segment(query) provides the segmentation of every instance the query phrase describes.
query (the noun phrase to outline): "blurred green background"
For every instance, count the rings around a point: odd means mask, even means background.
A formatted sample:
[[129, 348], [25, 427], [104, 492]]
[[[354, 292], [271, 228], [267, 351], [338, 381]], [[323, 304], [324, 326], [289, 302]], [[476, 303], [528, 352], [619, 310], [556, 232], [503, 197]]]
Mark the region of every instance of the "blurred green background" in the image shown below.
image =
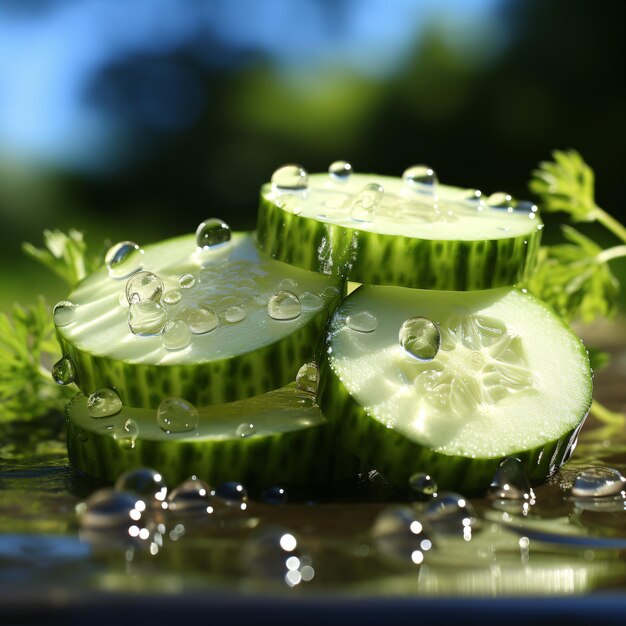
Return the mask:
[[[233, 0], [1, 0], [0, 13], [0, 309], [7, 309], [13, 301], [32, 302], [41, 291], [53, 302], [64, 296], [64, 288], [20, 252], [22, 240], [40, 244], [43, 228], [79, 228], [94, 247], [126, 238], [142, 244], [193, 230], [205, 217], [220, 216], [236, 229], [254, 229], [259, 186], [283, 163], [299, 162], [310, 171], [324, 171], [334, 159], [347, 159], [358, 170], [399, 176], [409, 164], [428, 163], [443, 182], [526, 197], [529, 172], [555, 148], [576, 148], [596, 171], [598, 203], [623, 221], [625, 8], [621, 0]], [[546, 238], [554, 238], [558, 230], [550, 219]]]

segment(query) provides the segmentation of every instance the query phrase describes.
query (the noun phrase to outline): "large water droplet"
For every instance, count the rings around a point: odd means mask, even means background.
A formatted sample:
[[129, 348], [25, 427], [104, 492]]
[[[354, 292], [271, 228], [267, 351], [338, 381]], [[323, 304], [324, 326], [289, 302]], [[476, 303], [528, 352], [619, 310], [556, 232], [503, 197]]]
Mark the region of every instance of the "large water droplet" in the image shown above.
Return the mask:
[[54, 307], [53, 312], [54, 323], [58, 327], [66, 326], [75, 321], [78, 305], [66, 300], [58, 302]]
[[462, 495], [451, 492], [443, 492], [427, 506], [425, 513], [426, 517], [434, 531], [444, 534], [460, 535], [467, 541], [471, 540], [473, 531], [477, 526], [477, 517], [473, 505]]
[[159, 304], [164, 288], [163, 281], [154, 273], [146, 271], [140, 271], [132, 275], [128, 280], [126, 284], [126, 295], [127, 299], [130, 304], [146, 301], [152, 301]]
[[572, 487], [571, 494], [577, 497], [606, 497], [618, 495], [626, 490], [626, 480], [617, 469], [607, 467], [598, 466], [586, 468], [578, 474]]
[[72, 360], [69, 355], [64, 355], [60, 360], [56, 362], [52, 368], [51, 374], [55, 382], [60, 385], [68, 385], [75, 381], [76, 374], [75, 367]]
[[146, 504], [150, 504], [154, 501], [163, 502], [167, 495], [168, 491], [166, 483], [160, 472], [150, 468], [137, 468], [125, 472], [119, 476], [115, 483], [114, 487], [116, 491], [121, 491], [133, 494], [139, 498], [143, 499]]
[[438, 179], [436, 174], [432, 168], [426, 165], [414, 165], [405, 170], [402, 177], [406, 185], [417, 191], [423, 192], [429, 194], [436, 195], [437, 191]]
[[189, 273], [185, 273], [180, 276], [178, 280], [178, 284], [180, 288], [185, 289], [189, 289], [194, 286], [195, 282], [195, 277]]
[[276, 200], [276, 205], [278, 206], [287, 212], [296, 215], [300, 215], [302, 212], [301, 200], [293, 194], [286, 193], [279, 196]]
[[319, 370], [317, 364], [314, 362], [309, 362], [302, 365], [299, 369], [296, 375], [296, 385], [299, 390], [316, 395], [318, 390], [319, 380]]
[[211, 309], [203, 307], [199, 307], [188, 310], [187, 323], [192, 334], [203, 334], [214, 330], [219, 324], [219, 319], [216, 313]]
[[418, 518], [412, 508], [407, 506], [388, 507], [378, 515], [373, 524], [370, 532], [377, 550], [383, 555], [396, 560], [409, 561], [417, 565], [423, 562], [425, 554], [434, 547], [429, 535], [427, 524]]
[[141, 336], [152, 336], [161, 334], [165, 325], [167, 318], [167, 314], [164, 308], [159, 304], [151, 300], [144, 300], [130, 304], [128, 315], [128, 324], [130, 329], [133, 334]]
[[219, 485], [215, 491], [215, 496], [228, 506], [238, 507], [244, 509], [246, 508], [246, 503], [248, 499], [248, 493], [244, 485], [235, 481], [229, 481]]
[[87, 401], [87, 407], [90, 417], [97, 418], [109, 417], [118, 414], [122, 409], [122, 402], [120, 397], [114, 389], [105, 387], [95, 390], [89, 397]]
[[201, 223], [197, 228], [195, 237], [198, 250], [208, 250], [214, 247], [227, 242], [231, 240], [231, 229], [224, 221], [218, 218], [209, 218]]
[[512, 214], [513, 210], [514, 201], [512, 196], [505, 192], [494, 192], [487, 198], [486, 203], [489, 207], [506, 211]]
[[333, 161], [329, 167], [328, 172], [331, 178], [337, 181], [344, 182], [348, 180], [352, 172], [352, 168], [351, 164], [343, 160]]
[[122, 419], [116, 423], [113, 429], [113, 437], [123, 449], [124, 448], [133, 449], [137, 438], [139, 434], [139, 427], [136, 421], [131, 418], [126, 419]]
[[426, 318], [418, 316], [414, 316], [406, 320], [402, 325], [399, 332], [399, 343], [407, 354], [421, 361], [431, 361], [436, 357], [440, 347], [441, 341], [441, 335], [439, 327], [436, 323]]
[[241, 306], [234, 305], [230, 307], [226, 310], [224, 314], [224, 318], [227, 322], [232, 323], [237, 323], [241, 321], [246, 318], [247, 314], [245, 309]]
[[437, 492], [437, 483], [430, 475], [423, 472], [417, 472], [410, 476], [409, 481], [409, 487], [414, 493], [425, 496], [434, 496]]
[[137, 511], [135, 507], [137, 499], [133, 494], [116, 491], [106, 487], [95, 492], [83, 503], [77, 507], [78, 516], [81, 527], [92, 530], [104, 530], [116, 528], [122, 528], [134, 522], [130, 512]]
[[281, 280], [278, 286], [278, 290], [284, 290], [294, 292], [298, 288], [298, 283], [295, 279], [291, 278], [286, 278]]
[[194, 431], [198, 426], [199, 418], [197, 410], [193, 404], [181, 398], [172, 397], [166, 399], [161, 402], [157, 410], [157, 422], [162, 431], [169, 433], [180, 433]]
[[186, 480], [175, 488], [168, 497], [168, 508], [177, 513], [197, 513], [212, 512], [211, 501], [211, 488], [209, 484], [199, 479], [194, 476]]
[[182, 298], [182, 293], [178, 290], [174, 289], [165, 292], [162, 296], [161, 301], [162, 304], [173, 305], [177, 304]]
[[325, 299], [331, 299], [336, 297], [340, 294], [340, 290], [336, 287], [331, 285], [324, 288], [324, 289], [321, 293], [322, 297]]
[[303, 311], [313, 311], [322, 309], [324, 306], [324, 300], [319, 294], [311, 292], [305, 292], [300, 295], [300, 300]]
[[370, 183], [364, 187], [354, 198], [351, 203], [350, 216], [353, 220], [364, 222], [370, 222], [374, 218], [376, 209], [382, 199], [384, 194], [384, 190], [382, 186], [376, 183]]
[[273, 319], [282, 321], [296, 319], [301, 315], [302, 307], [299, 299], [294, 293], [285, 290], [281, 290], [272, 295], [269, 300], [267, 306], [268, 315]]
[[488, 495], [493, 498], [502, 499], [520, 499], [529, 500], [534, 496], [523, 464], [519, 459], [512, 457], [508, 457], [501, 462], [495, 473], [490, 485]]
[[272, 188], [277, 189], [303, 190], [308, 187], [308, 173], [304, 168], [296, 164], [289, 164], [276, 169], [271, 178]]
[[262, 501], [268, 504], [277, 505], [288, 503], [289, 499], [288, 494], [285, 488], [281, 486], [272, 486], [267, 488], [262, 491], [260, 497]]
[[374, 331], [378, 326], [378, 319], [373, 314], [366, 311], [360, 311], [346, 316], [346, 324], [349, 328], [358, 332], [368, 333]]
[[256, 434], [257, 430], [253, 423], [245, 422], [239, 425], [235, 431], [236, 437], [243, 438], [247, 438]]
[[185, 348], [189, 343], [191, 339], [191, 332], [189, 327], [185, 321], [179, 319], [177, 320], [170, 320], [164, 326], [161, 338], [163, 347], [168, 350], [172, 350], [173, 351]]
[[144, 252], [139, 245], [131, 241], [122, 241], [110, 247], [105, 256], [105, 262], [109, 276], [116, 279], [125, 278], [142, 268], [143, 258]]

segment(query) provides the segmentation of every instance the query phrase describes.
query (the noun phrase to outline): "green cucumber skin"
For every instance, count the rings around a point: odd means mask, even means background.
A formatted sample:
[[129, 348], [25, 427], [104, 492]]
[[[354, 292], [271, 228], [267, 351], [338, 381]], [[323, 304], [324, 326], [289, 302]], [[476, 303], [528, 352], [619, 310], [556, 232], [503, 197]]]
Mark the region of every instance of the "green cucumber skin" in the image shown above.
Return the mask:
[[434, 241], [366, 232], [305, 218], [286, 212], [261, 195], [257, 227], [257, 239], [261, 248], [275, 259], [306, 269], [329, 275], [341, 275], [352, 281], [371, 284], [394, 285], [415, 288], [466, 291], [513, 285], [522, 282], [532, 270], [536, 262], [542, 231], [538, 229], [526, 236], [478, 241]]
[[335, 298], [325, 309], [319, 311], [309, 323], [275, 343], [255, 351], [232, 358], [203, 364], [159, 366], [129, 363], [93, 355], [78, 349], [57, 333], [62, 353], [70, 356], [76, 371], [75, 381], [80, 390], [87, 396], [100, 387], [115, 387], [124, 404], [141, 408], [157, 408], [162, 400], [169, 397], [182, 397], [197, 406], [223, 403], [255, 396], [283, 386], [293, 381], [300, 365], [313, 359], [320, 336], [339, 298]]
[[[320, 367], [320, 388], [318, 396], [318, 403], [325, 416], [335, 424], [337, 435], [347, 449], [359, 457], [366, 466], [376, 469], [389, 480], [404, 486], [412, 474], [420, 471], [431, 475], [437, 483], [438, 489], [459, 491], [467, 495], [480, 495], [488, 488], [496, 470], [503, 457], [487, 458], [471, 458], [445, 455], [411, 441], [385, 426], [369, 415], [348, 393], [326, 359]], [[586, 412], [579, 424], [557, 439], [538, 447], [513, 453], [506, 456], [519, 458], [524, 465], [531, 484], [540, 484], [553, 474], [568, 460], [576, 445], [579, 432], [586, 418]]]
[[317, 425], [301, 430], [271, 435], [213, 441], [202, 440], [166, 441], [145, 440], [139, 435], [133, 448], [123, 447], [110, 434], [85, 430], [73, 422], [66, 410], [66, 422], [69, 460], [73, 469], [111, 484], [125, 471], [141, 467], [150, 467], [160, 472], [171, 488], [193, 475], [214, 485], [228, 481], [240, 481], [248, 490], [255, 491], [277, 484], [310, 485], [325, 483], [355, 475], [359, 467], [358, 460], [337, 448], [332, 424]]

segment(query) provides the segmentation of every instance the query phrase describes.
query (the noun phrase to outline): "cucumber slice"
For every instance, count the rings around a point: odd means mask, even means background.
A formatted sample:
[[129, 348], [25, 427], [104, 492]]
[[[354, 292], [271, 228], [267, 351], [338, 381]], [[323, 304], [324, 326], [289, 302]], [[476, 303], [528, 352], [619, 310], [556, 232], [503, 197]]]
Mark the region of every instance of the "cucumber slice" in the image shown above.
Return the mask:
[[[259, 245], [274, 258], [300, 267], [330, 275], [339, 275], [360, 283], [392, 285], [427, 289], [474, 290], [513, 285], [522, 281], [535, 262], [543, 226], [536, 212], [530, 209], [506, 211], [468, 200], [467, 190], [439, 185], [436, 210], [432, 198], [421, 194], [401, 179], [375, 175], [354, 174], [345, 182], [324, 174], [310, 175], [306, 190], [287, 190], [268, 184], [262, 187], [257, 228]], [[384, 188], [384, 193], [378, 201], [363, 188], [376, 182]], [[364, 214], [361, 205], [367, 205], [370, 215]]]
[[249, 489], [260, 489], [277, 483], [308, 484], [324, 482], [356, 472], [354, 457], [336, 453], [332, 427], [315, 404], [312, 395], [297, 389], [295, 383], [259, 396], [230, 403], [198, 408], [198, 428], [190, 432], [168, 434], [158, 426], [156, 410], [125, 407], [115, 416], [94, 419], [89, 415], [86, 396], [78, 395], [66, 407], [66, 419], [69, 458], [73, 468], [111, 483], [123, 472], [137, 467], [151, 467], [159, 471], [171, 486], [193, 475], [214, 484], [226, 481], [240, 481]]
[[[181, 324], [189, 342], [185, 348], [173, 349], [160, 333], [162, 318], [151, 336], [136, 336], [129, 328], [129, 304], [125, 298], [127, 279], [110, 278], [105, 268], [86, 278], [67, 298], [73, 306], [66, 306], [57, 333], [64, 354], [69, 355], [75, 370], [74, 380], [86, 396], [101, 387], [115, 387], [125, 404], [137, 407], [156, 408], [163, 399], [172, 396], [181, 397], [198, 406], [231, 401], [254, 396], [287, 384], [293, 380], [299, 365], [312, 359], [322, 330], [339, 293], [340, 281], [277, 262], [258, 250], [252, 234], [234, 233], [230, 241], [199, 255], [192, 234], [145, 247], [143, 269], [158, 275], [164, 284], [158, 312], [173, 320], [191, 321], [199, 308], [209, 308], [219, 319], [219, 326], [202, 334], [192, 334]], [[283, 289], [301, 297], [302, 312], [297, 311], [288, 319], [273, 319], [268, 312], [268, 303], [274, 293]], [[181, 295], [179, 302], [170, 295], [177, 290]], [[161, 287], [156, 290], [157, 302]], [[174, 342], [181, 337], [174, 333]]]
[[[523, 461], [531, 481], [541, 481], [556, 471], [568, 458], [591, 403], [592, 383], [588, 354], [579, 339], [547, 305], [528, 294], [512, 288], [474, 292], [421, 291], [396, 287], [362, 286], [345, 299], [330, 321], [327, 339], [327, 351], [321, 370], [320, 405], [325, 414], [337, 423], [339, 436], [348, 448], [391, 480], [402, 482], [417, 470], [429, 473], [441, 489], [480, 491], [488, 486], [502, 457], [513, 456]], [[399, 334], [405, 321], [418, 315], [439, 325], [441, 344], [434, 358], [428, 354], [437, 341], [429, 341], [412, 356], [400, 345]], [[372, 329], [374, 317], [378, 325], [370, 332], [360, 332], [349, 326]], [[365, 315], [370, 314], [369, 324], [362, 323]]]

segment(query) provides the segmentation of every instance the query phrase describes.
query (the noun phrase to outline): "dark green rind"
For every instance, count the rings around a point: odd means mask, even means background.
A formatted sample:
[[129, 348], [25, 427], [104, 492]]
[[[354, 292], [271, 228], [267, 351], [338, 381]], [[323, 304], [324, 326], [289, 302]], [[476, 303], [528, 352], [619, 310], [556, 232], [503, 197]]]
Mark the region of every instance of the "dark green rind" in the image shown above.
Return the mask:
[[261, 248], [275, 259], [306, 269], [329, 275], [343, 276], [354, 282], [383, 285], [400, 285], [405, 287], [462, 291], [492, 288], [517, 284], [527, 278], [535, 265], [542, 232], [537, 228], [527, 235], [483, 241], [440, 240], [436, 241], [380, 234], [352, 229], [286, 212], [264, 197], [266, 186], [261, 193], [257, 227], [257, 239]]
[[[370, 415], [352, 398], [334, 372], [328, 361], [323, 361], [320, 372], [320, 389], [317, 400], [325, 415], [334, 423], [338, 437], [345, 446], [362, 460], [365, 465], [377, 470], [389, 480], [405, 486], [410, 476], [416, 472], [425, 472], [434, 478], [440, 490], [453, 490], [469, 495], [481, 494], [488, 488], [498, 466], [504, 457], [486, 458], [471, 458], [441, 454], [410, 440], [382, 424]], [[506, 456], [519, 458], [523, 463], [531, 483], [539, 484], [555, 473], [569, 458], [577, 442], [579, 432], [585, 420], [586, 413], [577, 427], [569, 430], [559, 438], [532, 449], [514, 452]]]
[[294, 380], [300, 365], [313, 359], [318, 341], [338, 299], [316, 314], [309, 323], [273, 344], [227, 359], [187, 365], [163, 365], [128, 363], [91, 354], [79, 349], [57, 333], [62, 352], [70, 356], [76, 371], [76, 384], [84, 394], [89, 395], [99, 387], [114, 387], [118, 392], [124, 404], [144, 408], [155, 408], [167, 397], [181, 397], [198, 406], [222, 403], [252, 397], [283, 386]]
[[[252, 492], [277, 484], [310, 485], [324, 483], [355, 475], [359, 468], [359, 460], [337, 446], [332, 426], [316, 407], [318, 417], [312, 425], [295, 430], [259, 435], [243, 438], [233, 436], [225, 439], [205, 438], [180, 438], [164, 433], [158, 438], [143, 438], [141, 434], [142, 422], [138, 418], [139, 434], [132, 448], [120, 444], [106, 427], [121, 419], [120, 415], [108, 418], [92, 419], [87, 416], [85, 396], [78, 396], [66, 407], [66, 421], [69, 459], [73, 469], [107, 482], [114, 482], [121, 473], [134, 468], [147, 467], [154, 468], [162, 474], [169, 485], [173, 486], [194, 475], [214, 485], [227, 481], [240, 481]], [[125, 407], [124, 420], [133, 410]], [[241, 412], [241, 421], [246, 422], [246, 413]]]

